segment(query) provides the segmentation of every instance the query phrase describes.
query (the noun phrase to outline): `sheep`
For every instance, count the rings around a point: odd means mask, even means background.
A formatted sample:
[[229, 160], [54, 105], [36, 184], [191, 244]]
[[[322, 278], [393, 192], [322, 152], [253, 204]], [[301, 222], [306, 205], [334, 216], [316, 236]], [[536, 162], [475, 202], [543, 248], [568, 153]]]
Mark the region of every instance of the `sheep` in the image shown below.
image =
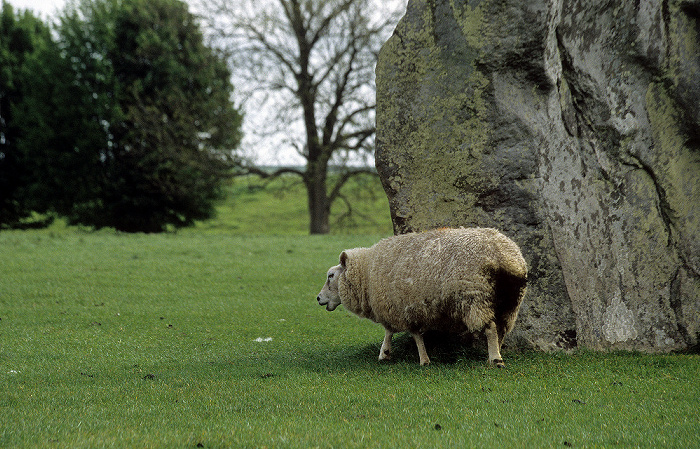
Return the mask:
[[409, 331], [415, 340], [421, 365], [428, 365], [430, 360], [426, 352], [423, 335], [427, 330], [447, 330], [453, 332], [483, 332], [488, 340], [488, 364], [501, 368], [505, 367], [500, 352], [504, 336], [513, 328], [526, 289], [527, 277], [527, 265], [517, 245], [499, 231], [489, 228], [442, 229], [394, 236], [380, 241], [369, 248], [358, 248], [342, 251], [339, 258], [340, 264], [329, 269], [326, 282], [317, 297], [318, 304], [333, 312], [341, 302], [350, 312], [385, 326], [385, 334], [379, 354], [379, 361], [391, 359], [391, 340], [395, 332]]

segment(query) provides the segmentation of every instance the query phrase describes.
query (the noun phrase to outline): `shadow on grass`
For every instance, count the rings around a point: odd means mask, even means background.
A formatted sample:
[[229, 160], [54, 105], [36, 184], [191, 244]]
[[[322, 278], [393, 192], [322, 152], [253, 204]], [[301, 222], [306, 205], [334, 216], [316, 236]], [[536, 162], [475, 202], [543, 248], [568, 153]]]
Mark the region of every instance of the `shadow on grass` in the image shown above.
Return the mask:
[[[206, 364], [211, 370], [225, 372], [234, 377], [244, 379], [281, 379], [295, 376], [301, 373], [309, 373], [321, 375], [347, 373], [385, 373], [389, 371], [404, 371], [408, 373], [421, 373], [425, 370], [419, 366], [419, 358], [415, 343], [411, 335], [407, 332], [394, 335], [392, 347], [392, 360], [379, 362], [378, 357], [381, 344], [381, 339], [369, 344], [345, 344], [314, 341], [302, 346], [261, 346], [260, 350], [243, 354], [230, 354], [230, 357], [210, 359]], [[478, 369], [487, 367], [487, 352], [484, 342], [447, 334], [429, 333], [424, 336], [426, 348], [431, 359], [431, 368], [456, 368], [460, 370]], [[510, 361], [506, 353], [506, 365]]]
[[[419, 365], [418, 349], [410, 333], [405, 332], [394, 335], [392, 346], [392, 359], [388, 361], [378, 361], [381, 340], [371, 344], [340, 347], [334, 347], [322, 352], [314, 352], [300, 358], [302, 367], [316, 372], [319, 368], [333, 370], [337, 369], [348, 370], [375, 370], [379, 367], [401, 365], [408, 366]], [[478, 366], [486, 366], [487, 352], [481, 342], [468, 338], [436, 332], [429, 332], [424, 337], [427, 351], [432, 365], [447, 366], [453, 365]]]

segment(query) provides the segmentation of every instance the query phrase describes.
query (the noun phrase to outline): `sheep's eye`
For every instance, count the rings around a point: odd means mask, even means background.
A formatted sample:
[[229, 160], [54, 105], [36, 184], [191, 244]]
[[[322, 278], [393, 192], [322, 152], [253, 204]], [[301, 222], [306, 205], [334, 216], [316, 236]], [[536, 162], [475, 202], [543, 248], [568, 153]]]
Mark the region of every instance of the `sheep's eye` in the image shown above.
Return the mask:
[[330, 273], [328, 276], [328, 280], [330, 280], [334, 277], [334, 273]]

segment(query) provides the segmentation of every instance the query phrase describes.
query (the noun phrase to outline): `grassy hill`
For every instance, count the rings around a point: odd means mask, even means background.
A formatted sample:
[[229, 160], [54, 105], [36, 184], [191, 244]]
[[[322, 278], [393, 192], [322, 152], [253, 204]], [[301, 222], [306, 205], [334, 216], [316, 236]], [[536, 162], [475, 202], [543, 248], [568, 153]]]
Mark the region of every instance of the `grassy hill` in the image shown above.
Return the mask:
[[[309, 220], [305, 187], [298, 176], [286, 175], [273, 180], [265, 180], [253, 175], [229, 179], [224, 188], [224, 197], [215, 205], [216, 214], [212, 219], [196, 222], [194, 226], [178, 230], [182, 233], [220, 233], [234, 235], [307, 235], [309, 231]], [[378, 177], [364, 174], [355, 177], [348, 181], [341, 191], [342, 197], [332, 205], [330, 218], [331, 234], [355, 235], [359, 234], [388, 235], [393, 234], [388, 202]], [[62, 233], [71, 229], [78, 230], [84, 228], [67, 226], [64, 219], [58, 218], [44, 232]], [[38, 221], [45, 217], [38, 215], [34, 219]]]
[[[297, 176], [284, 176], [271, 181], [264, 180], [254, 176], [231, 179], [226, 188], [226, 198], [217, 205], [217, 216], [213, 219], [197, 224], [193, 231], [218, 231], [236, 234], [244, 234], [303, 235], [308, 234], [309, 222], [305, 187]], [[392, 234], [392, 228], [388, 202], [379, 180], [376, 176], [361, 175], [351, 179], [340, 192], [348, 201], [339, 200], [334, 203], [331, 210], [331, 234]]]

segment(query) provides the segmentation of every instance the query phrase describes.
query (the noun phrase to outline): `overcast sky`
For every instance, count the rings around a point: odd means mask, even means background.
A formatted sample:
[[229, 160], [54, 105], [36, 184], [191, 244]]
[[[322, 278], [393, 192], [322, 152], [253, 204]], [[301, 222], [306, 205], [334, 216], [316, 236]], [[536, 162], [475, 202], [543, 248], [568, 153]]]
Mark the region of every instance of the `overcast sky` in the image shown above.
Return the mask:
[[65, 3], [65, 0], [4, 0], [17, 9], [31, 9], [44, 18], [45, 18], [54, 13], [57, 9], [62, 8]]
[[[44, 19], [54, 16], [58, 10], [62, 9], [68, 0], [4, 0], [16, 9], [31, 9], [38, 15]], [[303, 159], [292, 150], [281, 152], [270, 150], [266, 150], [257, 146], [257, 150], [253, 150], [256, 154], [255, 158], [259, 163], [268, 164], [287, 164], [292, 165], [304, 163]], [[248, 111], [246, 123], [244, 123], [244, 134], [251, 134], [245, 132], [247, 127], [252, 125], [253, 120], [250, 120], [253, 111]], [[389, 2], [401, 3], [405, 4], [406, 0], [385, 0]], [[244, 140], [243, 146], [244, 151], [248, 146]]]

